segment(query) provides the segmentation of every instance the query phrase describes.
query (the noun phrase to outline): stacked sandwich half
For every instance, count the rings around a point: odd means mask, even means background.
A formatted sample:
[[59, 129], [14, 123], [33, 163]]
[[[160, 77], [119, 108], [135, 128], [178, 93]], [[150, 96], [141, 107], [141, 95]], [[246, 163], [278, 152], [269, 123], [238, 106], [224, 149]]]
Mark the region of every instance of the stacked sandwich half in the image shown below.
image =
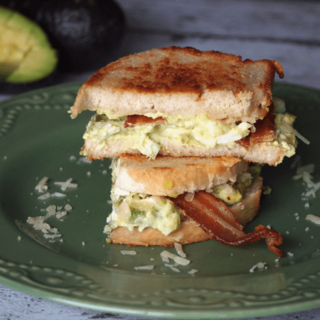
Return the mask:
[[107, 219], [108, 224], [104, 229], [112, 243], [131, 245], [156, 245], [171, 246], [176, 242], [183, 244], [213, 239], [229, 245], [238, 245], [264, 238], [270, 250], [281, 256], [281, 250], [276, 247], [282, 243], [282, 236], [275, 231], [260, 225], [254, 232], [247, 234], [243, 231], [243, 225], [252, 220], [258, 212], [262, 185], [260, 174], [260, 164], [278, 165], [284, 157], [295, 154], [296, 141], [292, 127], [294, 117], [288, 114], [275, 113], [282, 107], [282, 102], [272, 98], [272, 88], [275, 72], [283, 78], [283, 69], [277, 61], [262, 60], [258, 61], [242, 61], [241, 57], [212, 51], [202, 52], [192, 48], [172, 47], [152, 50], [128, 56], [110, 64], [93, 75], [80, 89], [74, 105], [70, 112], [73, 119], [83, 110], [97, 111], [88, 124], [84, 137], [85, 143], [80, 153], [91, 159], [113, 158], [112, 169], [113, 185], [111, 195], [114, 209]]

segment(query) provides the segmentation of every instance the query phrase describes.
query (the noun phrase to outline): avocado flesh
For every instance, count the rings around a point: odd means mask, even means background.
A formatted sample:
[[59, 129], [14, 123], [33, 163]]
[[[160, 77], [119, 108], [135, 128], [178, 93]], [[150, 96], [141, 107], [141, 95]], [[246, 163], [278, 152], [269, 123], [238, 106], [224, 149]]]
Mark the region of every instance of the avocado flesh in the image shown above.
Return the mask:
[[4, 7], [1, 7], [0, 5], [0, 12], [1, 10], [0, 19], [0, 25], [6, 24], [7, 22], [11, 17], [14, 13], [15, 12]]
[[25, 83], [34, 82], [46, 77], [51, 74], [54, 70], [58, 61], [56, 52], [51, 46], [45, 34], [38, 25], [16, 12], [0, 7], [0, 79], [12, 83]]

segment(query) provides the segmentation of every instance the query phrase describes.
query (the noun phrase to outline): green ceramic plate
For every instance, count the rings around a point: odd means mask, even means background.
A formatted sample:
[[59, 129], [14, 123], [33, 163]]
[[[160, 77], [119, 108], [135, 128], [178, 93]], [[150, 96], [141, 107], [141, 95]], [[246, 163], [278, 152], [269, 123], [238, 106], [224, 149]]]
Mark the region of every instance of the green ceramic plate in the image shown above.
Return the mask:
[[[320, 196], [303, 201], [301, 195], [306, 190], [301, 181], [292, 181], [295, 170], [290, 168], [293, 159], [287, 159], [277, 167], [264, 167], [263, 172], [265, 183], [272, 188], [272, 193], [262, 197], [260, 214], [247, 228], [248, 232], [259, 224], [270, 225], [284, 235], [284, 242], [282, 246], [285, 256], [277, 264], [275, 255], [269, 252], [263, 240], [234, 249], [213, 241], [184, 246], [191, 264], [180, 268], [180, 274], [165, 267], [159, 256], [163, 248], [135, 248], [137, 256], [123, 256], [120, 251], [127, 248], [108, 244], [102, 230], [111, 207], [109, 203], [110, 177], [109, 160], [84, 163], [78, 154], [82, 144], [82, 135], [91, 114], [86, 111], [75, 120], [70, 119], [67, 110], [73, 103], [80, 83], [47, 88], [21, 95], [1, 103], [0, 116], [0, 283], [17, 290], [46, 299], [95, 310], [140, 316], [174, 318], [223, 318], [261, 316], [290, 312], [320, 306], [320, 227], [305, 220], [307, 214], [320, 215]], [[274, 95], [286, 99], [288, 111], [298, 116], [295, 128], [312, 141], [310, 146], [299, 143], [298, 151], [304, 164], [312, 163], [316, 164], [315, 181], [320, 180], [318, 174], [320, 169], [319, 143], [320, 91], [286, 84], [275, 84]], [[50, 205], [63, 206], [68, 203], [73, 208], [62, 221], [52, 217], [47, 222], [58, 229], [63, 241], [51, 242], [25, 225], [27, 217], [45, 215], [44, 209]], [[65, 190], [66, 197], [41, 200], [34, 186], [45, 176], [50, 177], [48, 193], [63, 192], [54, 183], [72, 178], [79, 188]], [[267, 262], [267, 269], [253, 273], [249, 272], [250, 268], [259, 262]], [[134, 266], [155, 265], [154, 271], [135, 271]], [[200, 271], [192, 276], [187, 272], [193, 268]]]

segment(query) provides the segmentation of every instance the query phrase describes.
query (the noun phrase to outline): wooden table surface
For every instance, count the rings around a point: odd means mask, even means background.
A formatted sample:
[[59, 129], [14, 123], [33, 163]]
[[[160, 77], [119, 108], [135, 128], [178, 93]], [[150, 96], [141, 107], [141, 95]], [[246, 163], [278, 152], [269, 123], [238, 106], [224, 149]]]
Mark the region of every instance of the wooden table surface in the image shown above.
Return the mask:
[[[215, 50], [240, 55], [244, 58], [277, 60], [283, 65], [285, 72], [285, 77], [282, 81], [320, 89], [320, 1], [295, 1], [285, 0], [279, 1], [245, 0], [241, 1], [231, 0], [151, 0], [117, 0], [127, 16], [128, 29], [119, 56], [150, 49], [173, 45], [180, 46], [190, 46], [203, 50]], [[12, 290], [0, 285], [0, 320], [11, 319], [35, 320], [50, 319], [70, 320], [75, 319], [137, 319], [132, 317], [115, 315], [78, 308], [47, 301]], [[295, 313], [275, 316], [252, 318], [253, 319], [275, 320], [296, 319], [304, 320], [311, 319], [320, 319], [320, 308]], [[62, 83], [85, 80], [89, 77], [90, 73], [74, 74], [69, 73], [58, 76], [58, 82]], [[12, 97], [0, 93], [0, 101]]]

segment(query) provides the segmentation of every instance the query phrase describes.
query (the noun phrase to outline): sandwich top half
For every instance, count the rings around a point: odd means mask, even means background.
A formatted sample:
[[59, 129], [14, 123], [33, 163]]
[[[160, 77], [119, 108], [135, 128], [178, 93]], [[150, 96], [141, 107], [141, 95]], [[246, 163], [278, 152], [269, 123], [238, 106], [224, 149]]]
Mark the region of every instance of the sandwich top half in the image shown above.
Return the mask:
[[248, 161], [276, 165], [281, 162], [284, 156], [290, 156], [295, 153], [296, 141], [292, 125], [295, 118], [288, 114], [274, 113], [283, 107], [283, 101], [272, 98], [272, 89], [275, 73], [284, 76], [282, 67], [277, 61], [263, 60], [258, 61], [244, 60], [239, 56], [212, 51], [202, 52], [192, 48], [169, 47], [147, 51], [122, 58], [108, 65], [89, 78], [80, 89], [75, 102], [70, 111], [73, 118], [84, 110], [97, 111], [88, 124], [84, 137], [85, 142], [81, 153], [91, 159], [117, 157], [124, 153], [144, 155], [154, 160], [158, 155], [180, 157], [190, 156], [199, 157], [233, 156], [242, 158]]

